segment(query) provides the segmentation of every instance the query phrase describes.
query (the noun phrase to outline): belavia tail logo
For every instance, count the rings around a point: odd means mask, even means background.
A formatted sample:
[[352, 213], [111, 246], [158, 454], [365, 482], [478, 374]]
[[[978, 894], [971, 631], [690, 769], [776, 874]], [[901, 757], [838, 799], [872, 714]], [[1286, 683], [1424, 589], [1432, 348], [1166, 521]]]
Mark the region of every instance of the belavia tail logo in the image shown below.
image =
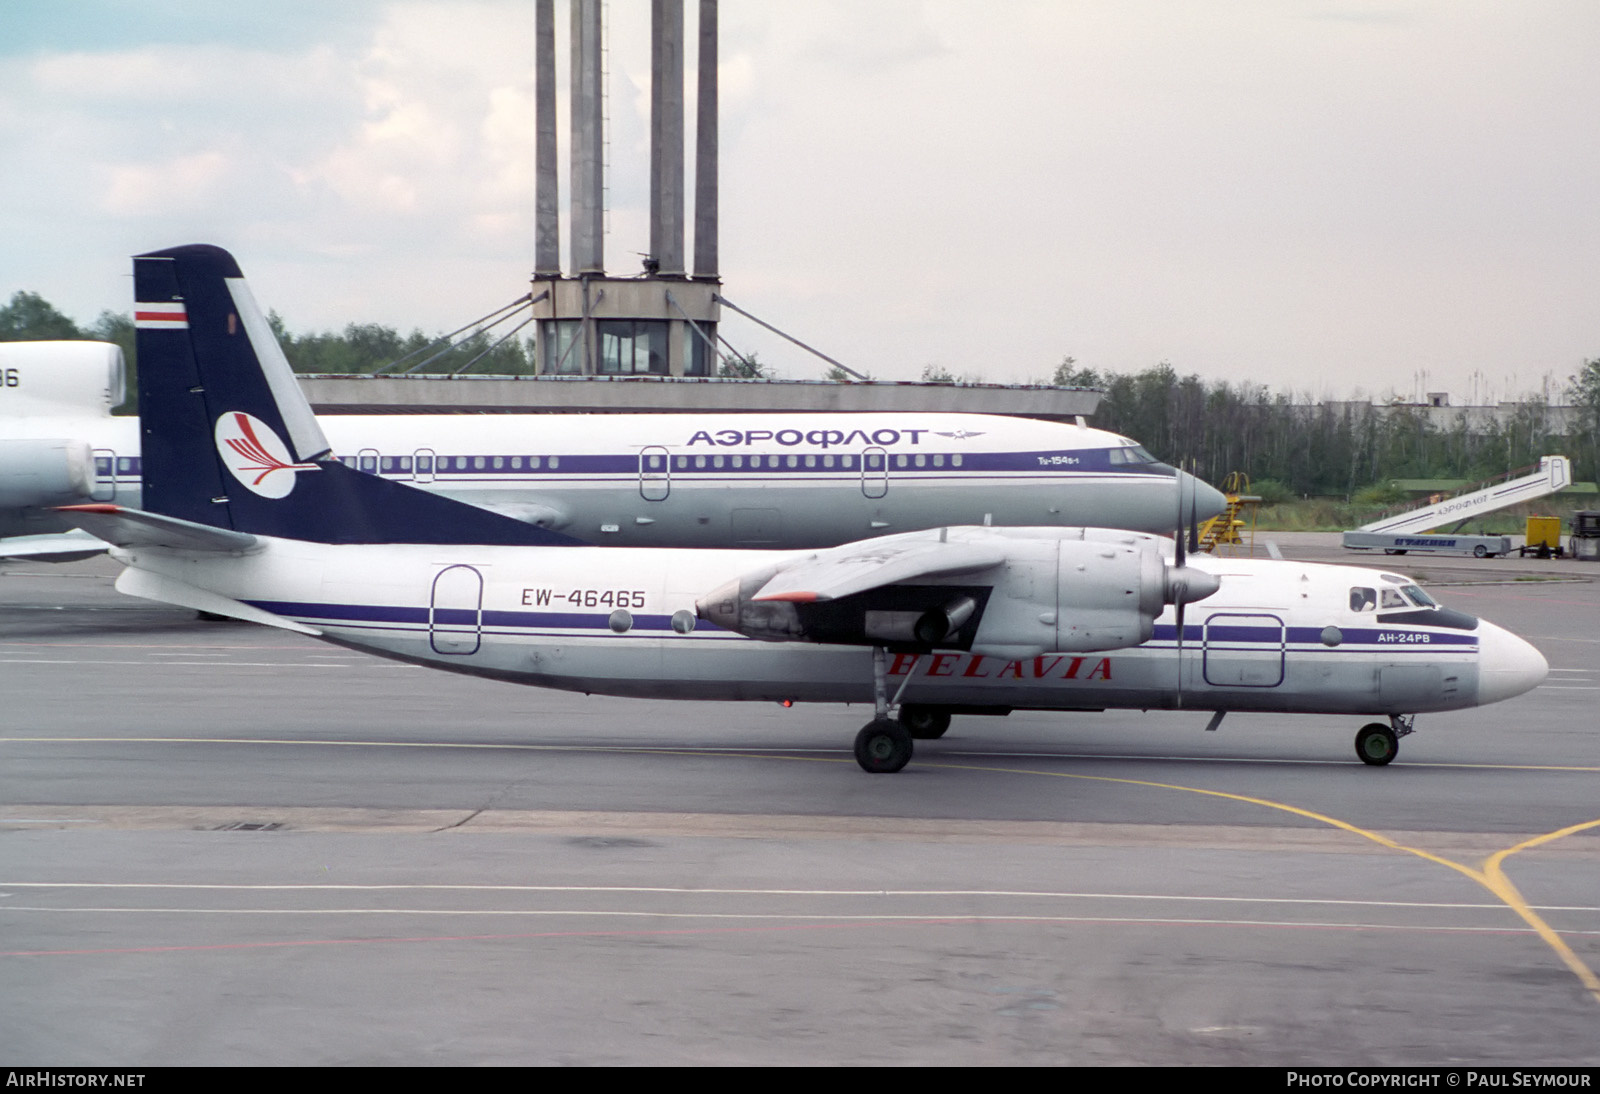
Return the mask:
[[215, 442], [224, 462], [236, 479], [257, 495], [274, 499], [285, 497], [294, 489], [296, 472], [320, 470], [315, 463], [294, 463], [286, 445], [267, 424], [247, 413], [231, 411], [218, 418], [215, 429]]

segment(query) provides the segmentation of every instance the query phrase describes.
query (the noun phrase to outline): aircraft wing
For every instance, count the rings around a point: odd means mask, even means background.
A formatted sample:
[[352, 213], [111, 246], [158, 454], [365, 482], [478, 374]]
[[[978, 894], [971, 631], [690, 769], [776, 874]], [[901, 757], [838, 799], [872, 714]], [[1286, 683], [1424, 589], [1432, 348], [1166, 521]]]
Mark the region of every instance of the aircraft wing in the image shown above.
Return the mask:
[[260, 540], [254, 535], [105, 503], [58, 507], [56, 511], [88, 533], [118, 547], [158, 547], [200, 553], [242, 553], [257, 549]]
[[752, 599], [756, 601], [810, 602], [832, 600], [883, 586], [917, 579], [981, 571], [1004, 563], [1007, 554], [1000, 544], [933, 541], [921, 538], [898, 543], [872, 539], [817, 553], [778, 570]]

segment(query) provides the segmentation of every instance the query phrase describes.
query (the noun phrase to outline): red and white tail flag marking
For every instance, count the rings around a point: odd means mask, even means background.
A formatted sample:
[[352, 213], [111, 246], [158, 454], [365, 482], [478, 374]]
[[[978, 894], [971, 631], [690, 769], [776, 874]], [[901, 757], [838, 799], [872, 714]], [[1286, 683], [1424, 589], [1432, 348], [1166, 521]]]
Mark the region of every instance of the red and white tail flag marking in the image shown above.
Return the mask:
[[136, 329], [188, 329], [186, 309], [184, 302], [180, 301], [168, 302], [136, 302], [134, 317]]

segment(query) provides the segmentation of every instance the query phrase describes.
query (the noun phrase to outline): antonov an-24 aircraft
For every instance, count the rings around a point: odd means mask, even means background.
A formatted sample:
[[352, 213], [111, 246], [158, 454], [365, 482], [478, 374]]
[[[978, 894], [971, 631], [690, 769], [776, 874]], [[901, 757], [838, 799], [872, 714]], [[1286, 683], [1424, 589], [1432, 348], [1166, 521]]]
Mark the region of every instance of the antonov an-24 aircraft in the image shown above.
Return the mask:
[[911, 758], [913, 737], [938, 737], [955, 713], [1026, 709], [1185, 708], [1213, 712], [1213, 728], [1225, 712], [1345, 713], [1373, 720], [1356, 735], [1357, 755], [1370, 765], [1390, 762], [1416, 714], [1467, 708], [1516, 696], [1543, 681], [1548, 666], [1533, 646], [1493, 624], [1438, 605], [1409, 578], [1379, 570], [1284, 561], [1193, 558], [1154, 535], [1097, 528], [943, 527], [813, 551], [593, 548], [562, 534], [352, 469], [337, 459], [283, 361], [249, 338], [239, 270], [224, 250], [187, 246], [135, 258], [139, 314], [166, 303], [169, 320], [139, 328], [140, 393], [147, 434], [143, 471], [148, 512], [100, 502], [65, 509], [73, 521], [111, 544], [126, 567], [116, 586], [130, 594], [279, 627], [418, 664], [553, 688], [658, 699], [873, 703], [876, 716], [856, 737], [856, 759], [867, 772], [897, 771]]
[[[1211, 487], [1160, 462], [1130, 439], [1085, 426], [988, 415], [917, 412], [860, 414], [368, 415], [322, 418], [332, 454], [356, 470], [415, 485], [593, 544], [662, 547], [819, 547], [950, 523], [1069, 526], [1090, 523], [1148, 531], [1166, 530], [1183, 494], [1205, 519], [1222, 511], [1226, 500]], [[137, 419], [109, 413], [123, 398], [123, 361], [116, 346], [95, 342], [0, 343], [0, 558], [28, 556], [66, 561], [103, 548], [81, 532], [70, 532], [51, 507], [93, 500], [140, 508], [143, 465]], [[254, 341], [257, 355], [277, 358], [282, 352], [240, 283], [237, 337]], [[186, 329], [182, 301], [143, 301], [137, 321], [144, 330]]]

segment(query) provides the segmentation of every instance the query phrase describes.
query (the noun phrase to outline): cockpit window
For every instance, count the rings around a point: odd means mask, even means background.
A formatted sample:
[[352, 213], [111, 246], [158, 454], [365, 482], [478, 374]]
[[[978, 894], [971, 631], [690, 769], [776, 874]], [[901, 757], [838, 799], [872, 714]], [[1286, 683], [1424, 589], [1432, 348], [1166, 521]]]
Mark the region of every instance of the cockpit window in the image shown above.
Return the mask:
[[1351, 587], [1350, 592], [1350, 609], [1355, 612], [1372, 611], [1376, 608], [1377, 598], [1375, 590], [1367, 587]]
[[1404, 608], [1409, 606], [1407, 601], [1397, 590], [1386, 588], [1381, 591], [1381, 605], [1383, 609]]
[[1109, 462], [1114, 465], [1150, 464], [1158, 461], [1144, 448], [1138, 445], [1131, 445], [1126, 447], [1108, 449], [1108, 456]]
[[1429, 608], [1438, 607], [1437, 603], [1423, 590], [1415, 584], [1403, 586], [1401, 591], [1415, 604], [1419, 607]]

